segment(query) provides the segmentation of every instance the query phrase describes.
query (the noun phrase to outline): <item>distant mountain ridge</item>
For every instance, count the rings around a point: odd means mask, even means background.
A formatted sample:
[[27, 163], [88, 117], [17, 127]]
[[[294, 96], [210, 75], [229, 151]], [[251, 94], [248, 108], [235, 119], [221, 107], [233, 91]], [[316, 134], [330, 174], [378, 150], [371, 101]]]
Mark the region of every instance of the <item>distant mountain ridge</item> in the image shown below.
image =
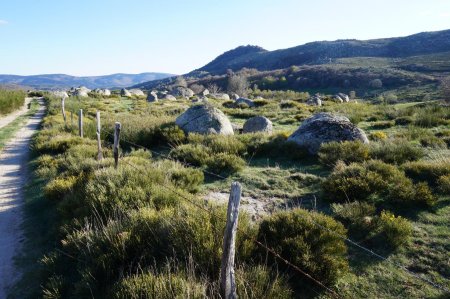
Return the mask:
[[339, 58], [362, 57], [378, 57], [397, 58], [408, 57], [416, 55], [424, 55], [450, 51], [450, 30], [442, 30], [444, 31], [424, 32], [404, 37], [388, 38], [365, 40], [358, 40], [354, 39], [330, 41], [321, 41], [313, 42], [291, 48], [269, 51], [257, 46], [242, 46], [226, 52], [204, 66], [190, 73], [189, 75], [198, 75], [202, 73], [207, 72], [214, 75], [219, 74], [223, 74], [229, 69], [236, 71], [244, 68], [253, 68], [263, 71], [287, 68], [293, 65], [314, 65], [328, 63], [333, 59]]
[[138, 84], [144, 82], [162, 79], [173, 76], [173, 74], [148, 72], [147, 73], [133, 74], [128, 74], [120, 73], [102, 76], [83, 76], [81, 77], [62, 74], [49, 74], [25, 76], [11, 75], [0, 75], [0, 85], [8, 85], [25, 86], [38, 89], [66, 89], [75, 86], [85, 86], [91, 89], [98, 88], [122, 88]]

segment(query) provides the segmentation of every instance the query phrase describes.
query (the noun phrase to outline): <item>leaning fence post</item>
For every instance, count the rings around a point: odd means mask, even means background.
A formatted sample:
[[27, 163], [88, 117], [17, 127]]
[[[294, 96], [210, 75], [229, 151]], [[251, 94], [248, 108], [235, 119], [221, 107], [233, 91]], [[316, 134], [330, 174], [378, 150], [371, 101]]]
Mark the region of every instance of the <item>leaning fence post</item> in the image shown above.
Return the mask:
[[231, 190], [228, 204], [227, 215], [227, 220], [223, 242], [223, 251], [221, 263], [220, 284], [220, 288], [221, 294], [224, 299], [233, 299], [237, 298], [234, 264], [235, 256], [235, 247], [236, 235], [238, 224], [239, 209], [241, 194], [241, 185], [237, 182], [233, 182], [231, 186]]
[[116, 122], [115, 124], [114, 139], [114, 152], [115, 168], [119, 167], [118, 166], [119, 150], [120, 133], [121, 129], [121, 124], [120, 122]]
[[97, 133], [96, 131], [97, 137], [98, 153], [98, 157], [97, 157], [99, 161], [103, 159], [102, 149], [101, 144], [101, 130], [100, 117], [100, 113], [98, 110], [96, 114], [97, 126]]
[[61, 100], [62, 113], [64, 121], [65, 126], [67, 125], [66, 123], [66, 119], [65, 104], [65, 97], [62, 97]]

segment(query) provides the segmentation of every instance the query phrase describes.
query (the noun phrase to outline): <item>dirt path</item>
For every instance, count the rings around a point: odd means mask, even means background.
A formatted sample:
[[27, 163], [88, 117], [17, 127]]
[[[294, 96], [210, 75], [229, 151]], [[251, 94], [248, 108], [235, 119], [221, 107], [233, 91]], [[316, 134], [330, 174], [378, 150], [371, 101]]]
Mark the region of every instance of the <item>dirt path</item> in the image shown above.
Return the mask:
[[6, 126], [13, 121], [18, 117], [24, 114], [28, 111], [28, 106], [31, 101], [34, 98], [25, 98], [25, 102], [23, 106], [18, 110], [11, 113], [5, 116], [0, 116], [0, 129]]
[[26, 167], [28, 160], [30, 139], [37, 129], [45, 111], [45, 107], [43, 101], [39, 100], [41, 106], [36, 114], [29, 119], [26, 125], [19, 130], [12, 139], [8, 141], [0, 155], [0, 298], [6, 298], [8, 288], [18, 279], [20, 274], [15, 268], [13, 259], [20, 248], [23, 237], [20, 228], [22, 221], [23, 188], [27, 179]]

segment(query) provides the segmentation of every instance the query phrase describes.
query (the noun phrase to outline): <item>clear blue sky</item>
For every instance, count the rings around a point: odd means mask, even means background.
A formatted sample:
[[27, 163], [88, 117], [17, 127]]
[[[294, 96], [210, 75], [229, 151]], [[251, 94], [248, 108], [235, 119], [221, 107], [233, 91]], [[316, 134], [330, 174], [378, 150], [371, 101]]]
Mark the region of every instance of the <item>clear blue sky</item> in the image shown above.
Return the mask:
[[272, 0], [159, 0], [0, 0], [0, 73], [28, 75], [47, 73], [65, 73], [75, 75], [96, 75], [120, 72], [133, 73], [152, 71], [182, 74], [202, 66], [220, 54], [239, 45], [254, 44], [270, 50], [290, 47], [317, 40], [332, 40], [346, 38], [368, 39], [382, 37], [402, 36], [424, 31], [450, 29], [450, 0], [328, 0]]

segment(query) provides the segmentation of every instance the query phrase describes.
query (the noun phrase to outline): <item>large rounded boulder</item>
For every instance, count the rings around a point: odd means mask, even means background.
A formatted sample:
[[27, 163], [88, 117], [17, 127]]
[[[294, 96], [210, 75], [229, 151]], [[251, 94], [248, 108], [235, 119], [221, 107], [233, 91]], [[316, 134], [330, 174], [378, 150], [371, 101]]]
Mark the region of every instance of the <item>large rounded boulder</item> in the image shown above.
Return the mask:
[[363, 130], [351, 123], [349, 119], [343, 116], [334, 115], [329, 113], [319, 113], [305, 120], [301, 125], [287, 140], [297, 143], [300, 146], [306, 148], [310, 154], [317, 154], [322, 144], [334, 141], [340, 142], [341, 141], [356, 141], [358, 140], [364, 143], [369, 143], [368, 139]]
[[124, 88], [122, 88], [120, 92], [120, 95], [123, 97], [130, 97], [133, 95], [129, 92], [130, 91]]
[[191, 107], [178, 117], [175, 122], [181, 129], [187, 133], [193, 132], [203, 134], [212, 134], [233, 135], [234, 133], [232, 126], [229, 120], [225, 114], [218, 109], [208, 105], [197, 105]]
[[175, 87], [172, 91], [171, 94], [176, 97], [182, 97], [189, 98], [195, 95], [195, 93], [190, 89], [186, 87], [178, 86], [179, 87]]
[[252, 133], [257, 132], [272, 133], [273, 129], [273, 125], [271, 121], [267, 118], [263, 116], [256, 116], [247, 120], [244, 124], [243, 129], [243, 133]]

